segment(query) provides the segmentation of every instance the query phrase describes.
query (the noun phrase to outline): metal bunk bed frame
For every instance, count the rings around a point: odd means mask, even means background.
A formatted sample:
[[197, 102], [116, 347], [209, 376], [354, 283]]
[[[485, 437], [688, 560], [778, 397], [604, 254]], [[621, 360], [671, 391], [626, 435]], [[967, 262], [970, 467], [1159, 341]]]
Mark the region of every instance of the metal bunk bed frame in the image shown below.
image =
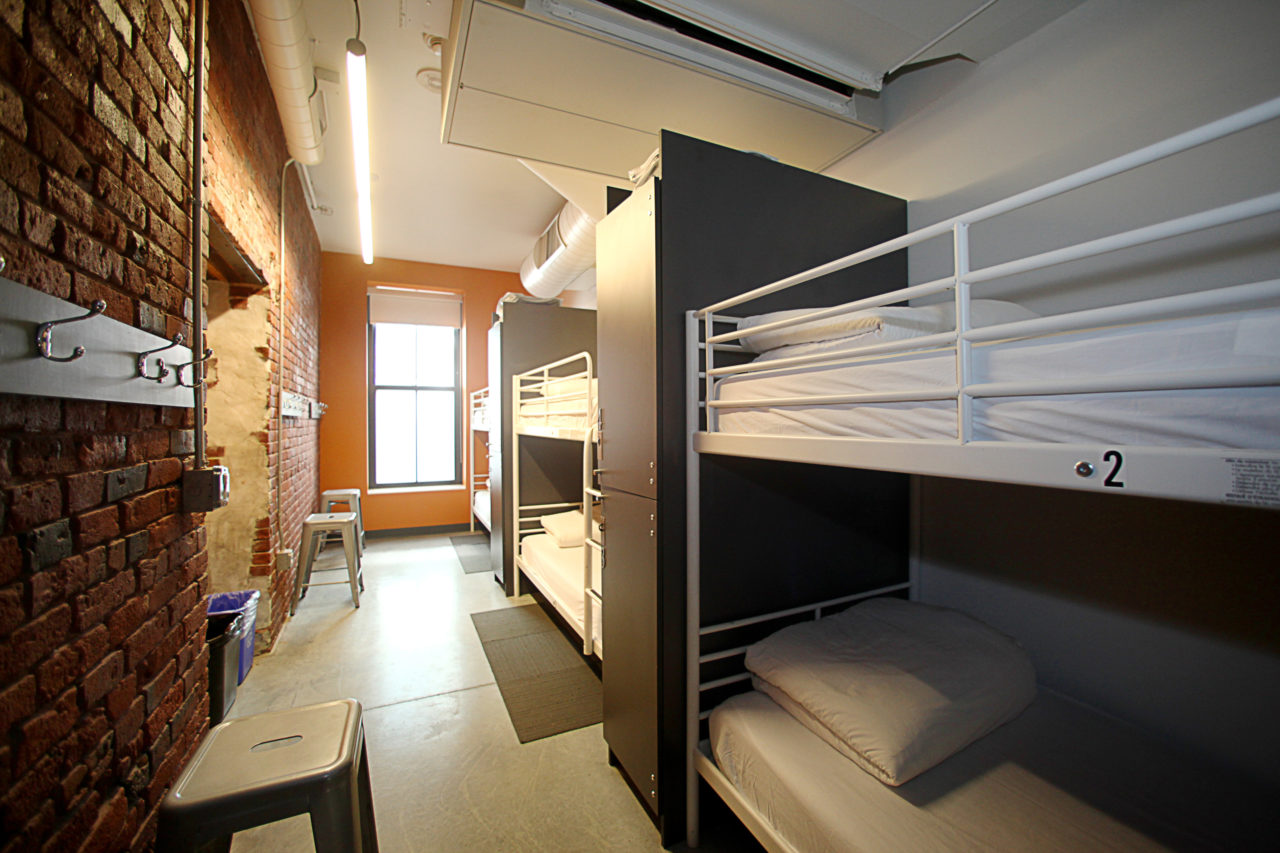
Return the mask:
[[[597, 481], [598, 470], [595, 466], [595, 448], [599, 439], [599, 409], [595, 386], [594, 359], [585, 350], [512, 376], [511, 430], [516, 442], [513, 463], [513, 487], [517, 539], [538, 529], [538, 516], [544, 512], [580, 508], [584, 516], [582, 653], [603, 658], [603, 645], [595, 637], [596, 622], [603, 614], [603, 595], [592, 585], [592, 552], [598, 554], [602, 573], [604, 569], [604, 544], [593, 536], [591, 505], [604, 498]], [[520, 463], [519, 440], [522, 435], [582, 442], [582, 500], [579, 504], [567, 503], [522, 505], [520, 501]], [[585, 392], [544, 394], [553, 381], [582, 381]], [[563, 608], [557, 597], [547, 594], [547, 598], [571, 626], [577, 620]], [[520, 595], [520, 572], [526, 568], [517, 543], [515, 594]], [[554, 404], [573, 404], [580, 401], [582, 407], [552, 411]], [[567, 425], [551, 419], [571, 416], [577, 422]], [[573, 367], [580, 361], [583, 366], [574, 372]], [[538, 402], [544, 405], [542, 412], [537, 410]]]
[[[970, 268], [970, 226], [1142, 166], [1280, 117], [1279, 97], [1120, 157], [686, 314], [687, 506], [700, 506], [699, 454], [704, 453], [1179, 499], [1280, 509], [1280, 451], [991, 441], [973, 439], [972, 400], [985, 397], [1280, 386], [1280, 371], [1272, 369], [1217, 369], [1050, 381], [984, 383], [974, 381], [971, 354], [973, 344], [1251, 308], [1280, 300], [1279, 279], [971, 329], [970, 292], [974, 285], [1280, 211], [1279, 192], [980, 269]], [[715, 385], [717, 377], [815, 363], [843, 363], [926, 347], [956, 353], [956, 385], [931, 392], [907, 391], [736, 401], [731, 406], [786, 406], [948, 400], [956, 402], [956, 438], [952, 440], [750, 435], [718, 433]], [[739, 793], [701, 745], [702, 693], [749, 677], [745, 674], [703, 681], [702, 666], [744, 652], [746, 647], [702, 654], [703, 637], [807, 611], [820, 618], [824, 609], [874, 595], [910, 590], [914, 581], [827, 602], [719, 625], [701, 626], [700, 513], [694, 509], [687, 520], [686, 629], [686, 813], [689, 847], [698, 844], [698, 779], [701, 774], [769, 851], [794, 850]], [[745, 353], [738, 341], [746, 337], [852, 311], [901, 302], [953, 290], [956, 326], [952, 331], [821, 355], [774, 359], [762, 365], [715, 366], [715, 353]], [[953, 273], [941, 279], [738, 331], [739, 319], [721, 312], [869, 260], [950, 234], [953, 245]]]
[[[472, 435], [468, 450], [469, 454], [468, 504], [470, 509], [470, 532], [475, 532], [476, 513], [475, 508], [475, 495], [480, 490], [488, 490], [489, 473], [480, 474], [476, 473], [475, 432], [489, 433], [488, 413], [489, 397], [489, 389], [486, 387], [470, 393], [470, 426]], [[486, 439], [486, 449], [488, 444]]]

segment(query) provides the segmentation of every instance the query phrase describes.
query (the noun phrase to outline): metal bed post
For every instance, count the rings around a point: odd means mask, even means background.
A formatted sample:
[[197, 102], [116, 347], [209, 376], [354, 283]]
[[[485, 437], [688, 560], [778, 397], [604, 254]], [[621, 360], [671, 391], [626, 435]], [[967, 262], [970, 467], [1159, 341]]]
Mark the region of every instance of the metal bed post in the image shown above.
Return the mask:
[[968, 234], [968, 225], [963, 222], [956, 222], [953, 230], [955, 326], [954, 331], [956, 338], [955, 346], [957, 385], [956, 409], [957, 423], [957, 442], [962, 445], [968, 443], [972, 436], [972, 398], [968, 391], [972, 378], [971, 343], [965, 336], [971, 326], [970, 305], [970, 291], [968, 281], [970, 258]]
[[[686, 675], [686, 746], [685, 753], [687, 846], [697, 848], [699, 841], [698, 775], [694, 761], [694, 754], [698, 747], [700, 728], [700, 519], [701, 515], [700, 498], [699, 456], [693, 445], [693, 437], [699, 427], [699, 337], [698, 318], [695, 311], [686, 311], [686, 402]], [[705, 344], [705, 360], [708, 370], [712, 365], [712, 346]], [[712, 314], [705, 318], [708, 338], [711, 330]], [[714, 412], [708, 407], [706, 414], [709, 429]], [[711, 376], [707, 375], [709, 400]]]
[[513, 584], [513, 592], [515, 596], [520, 596], [520, 570], [514, 557], [519, 555], [520, 537], [520, 437], [517, 427], [519, 420], [520, 396], [521, 381], [520, 375], [512, 376], [512, 401], [509, 427], [512, 438], [512, 455], [511, 466], [512, 474], [511, 493], [513, 498], [511, 520], [512, 547], [513, 551], [512, 568], [514, 573]]

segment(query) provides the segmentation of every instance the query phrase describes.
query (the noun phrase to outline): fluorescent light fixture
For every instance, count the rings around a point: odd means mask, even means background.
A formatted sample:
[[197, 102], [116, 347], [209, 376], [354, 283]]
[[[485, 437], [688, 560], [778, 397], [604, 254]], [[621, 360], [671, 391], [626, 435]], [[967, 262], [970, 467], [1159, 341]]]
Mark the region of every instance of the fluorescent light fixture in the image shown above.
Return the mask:
[[362, 258], [367, 265], [373, 262], [371, 208], [370, 149], [367, 94], [366, 49], [362, 41], [353, 37], [347, 41], [347, 86], [351, 119], [358, 215]]

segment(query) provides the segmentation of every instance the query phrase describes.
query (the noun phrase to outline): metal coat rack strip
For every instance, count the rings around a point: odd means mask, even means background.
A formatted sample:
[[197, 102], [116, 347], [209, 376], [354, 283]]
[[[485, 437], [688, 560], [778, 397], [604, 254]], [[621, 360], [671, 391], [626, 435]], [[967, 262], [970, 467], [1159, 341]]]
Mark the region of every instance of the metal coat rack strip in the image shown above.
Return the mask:
[[192, 386], [203, 382], [203, 364], [212, 353], [207, 350], [204, 358], [195, 359], [180, 334], [170, 341], [103, 315], [108, 305], [100, 300], [89, 309], [0, 277], [0, 393], [184, 407], [194, 406]]

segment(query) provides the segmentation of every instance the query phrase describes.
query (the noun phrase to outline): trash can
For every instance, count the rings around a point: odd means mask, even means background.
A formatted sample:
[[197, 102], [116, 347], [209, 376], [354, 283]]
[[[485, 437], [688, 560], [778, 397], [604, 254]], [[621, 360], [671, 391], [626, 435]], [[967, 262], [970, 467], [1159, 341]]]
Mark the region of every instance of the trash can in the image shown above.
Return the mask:
[[243, 616], [236, 632], [236, 637], [239, 641], [239, 659], [237, 675], [237, 684], [243, 682], [253, 664], [255, 640], [256, 615], [260, 593], [256, 590], [247, 590], [211, 594], [208, 601], [208, 616], [232, 614]]
[[209, 646], [209, 672], [210, 724], [215, 726], [223, 720], [235, 701], [238, 678], [240, 651], [240, 627], [244, 620], [241, 613], [210, 614], [205, 635]]

